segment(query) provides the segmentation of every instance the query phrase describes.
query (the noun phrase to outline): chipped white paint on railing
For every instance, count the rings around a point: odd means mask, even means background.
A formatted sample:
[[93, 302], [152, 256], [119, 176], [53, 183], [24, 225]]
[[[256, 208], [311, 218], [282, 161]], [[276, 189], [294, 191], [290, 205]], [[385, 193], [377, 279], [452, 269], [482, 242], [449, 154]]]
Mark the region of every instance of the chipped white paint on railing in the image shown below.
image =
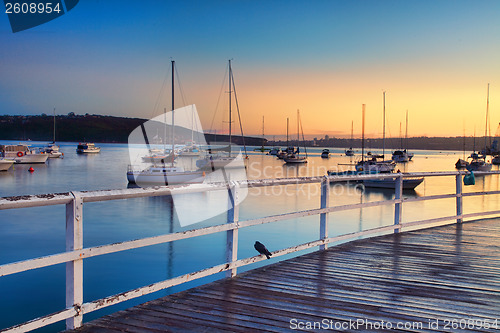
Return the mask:
[[[500, 214], [500, 211], [481, 212], [468, 214], [463, 214], [463, 197], [500, 194], [500, 191], [485, 191], [469, 193], [462, 193], [462, 178], [465, 172], [428, 172], [424, 173], [408, 173], [350, 176], [311, 177], [252, 180], [231, 183], [182, 185], [118, 190], [88, 191], [0, 198], [0, 210], [66, 204], [66, 252], [4, 265], [0, 265], [0, 277], [38, 268], [59, 264], [66, 263], [66, 309], [10, 328], [6, 332], [25, 332], [63, 320], [67, 320], [67, 329], [81, 326], [83, 314], [118, 303], [190, 281], [225, 271], [228, 276], [234, 276], [238, 267], [265, 260], [265, 256], [261, 255], [237, 260], [238, 242], [238, 230], [245, 227], [314, 215], [319, 215], [320, 230], [319, 239], [314, 241], [273, 252], [273, 257], [280, 256], [317, 247], [325, 250], [330, 243], [352, 240], [362, 237], [390, 232], [399, 232], [402, 228], [415, 227], [454, 220], [461, 222], [466, 218]], [[215, 226], [83, 249], [83, 203], [123, 199], [223, 190], [231, 191], [236, 203], [239, 187], [283, 186], [308, 183], [320, 183], [321, 191], [319, 208], [270, 216], [243, 221], [239, 221], [239, 206], [229, 202], [227, 223]], [[225, 231], [227, 235], [226, 252], [226, 263], [181, 276], [87, 303], [83, 303], [83, 260], [92, 257], [216, 233]], [[396, 199], [381, 201], [335, 206], [329, 207], [329, 183], [383, 178], [397, 178]], [[394, 216], [394, 224], [332, 237], [328, 237], [328, 213], [378, 206], [382, 205], [395, 205]], [[456, 198], [456, 215], [418, 221], [402, 222], [402, 209], [405, 202]], [[408, 177], [439, 177], [442, 176], [455, 176], [456, 193], [407, 198], [402, 197], [402, 179]], [[474, 173], [477, 175], [500, 174], [498, 171]]]

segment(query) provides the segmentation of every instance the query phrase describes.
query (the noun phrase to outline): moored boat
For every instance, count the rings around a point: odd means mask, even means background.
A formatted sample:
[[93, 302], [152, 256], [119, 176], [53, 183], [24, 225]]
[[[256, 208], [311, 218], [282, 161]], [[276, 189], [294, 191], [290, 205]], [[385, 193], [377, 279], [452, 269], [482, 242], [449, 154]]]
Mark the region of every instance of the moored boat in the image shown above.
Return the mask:
[[95, 144], [93, 143], [79, 143], [77, 147], [76, 152], [79, 154], [84, 154], [99, 153], [101, 149], [100, 147], [95, 146]]
[[477, 157], [471, 158], [471, 160], [467, 166], [466, 167], [468, 171], [491, 171], [492, 167], [492, 164], [487, 162], [486, 161], [484, 157], [485, 156], [479, 156]]
[[[304, 149], [305, 155], [300, 155], [300, 149], [298, 146], [295, 150], [283, 157], [283, 160], [288, 164], [298, 164], [307, 163], [307, 150], [304, 143]], [[300, 124], [300, 129], [302, 129], [302, 136], [303, 140], [301, 140], [305, 143], [303, 131], [301, 125], [300, 113], [298, 109], [297, 112], [297, 142], [301, 141], [300, 140], [300, 133], [299, 126]], [[288, 118], [287, 120], [287, 127], [288, 127]], [[288, 128], [287, 128], [287, 132], [288, 132]]]
[[174, 166], [151, 166], [143, 170], [137, 169], [132, 166], [129, 166], [127, 172], [127, 179], [129, 183], [142, 184], [169, 185], [176, 184], [180, 184], [203, 183], [206, 174], [202, 171], [185, 171], [182, 167]]
[[271, 155], [276, 156], [281, 152], [281, 148], [277, 147], [275, 147], [271, 149], [268, 153], [268, 155]]
[[348, 156], [354, 156], [354, 150], [352, 149], [353, 143], [353, 122], [352, 120], [351, 127], [351, 135], [350, 144], [350, 148], [345, 150], [345, 155]]
[[4, 159], [0, 159], [0, 171], [6, 171], [13, 165], [15, 161], [13, 160]]
[[[397, 177], [393, 177], [395, 178], [373, 179], [367, 180], [363, 180], [363, 184], [365, 187], [376, 188], [386, 188], [395, 189], [397, 182]], [[422, 183], [425, 177], [406, 177], [408, 178], [403, 178], [402, 182], [402, 186], [403, 190], [412, 190]]]
[[59, 146], [58, 146], [53, 142], [54, 143], [49, 143], [48, 145], [40, 149], [44, 153], [49, 155], [49, 158], [59, 158], [64, 156], [64, 155], [60, 150]]
[[469, 164], [470, 163], [463, 159], [458, 159], [456, 163], [455, 164], [456, 169], [461, 169], [466, 168]]
[[409, 161], [410, 159], [408, 153], [407, 154], [406, 150], [397, 150], [392, 153], [392, 160], [398, 163], [404, 163]]
[[321, 154], [321, 158], [329, 158], [330, 153], [329, 149], [323, 149]]
[[0, 152], [3, 157], [7, 159], [14, 160], [16, 164], [46, 163], [46, 162], [50, 155], [38, 151], [35, 149], [31, 149], [28, 145], [20, 144], [17, 145], [0, 145]]

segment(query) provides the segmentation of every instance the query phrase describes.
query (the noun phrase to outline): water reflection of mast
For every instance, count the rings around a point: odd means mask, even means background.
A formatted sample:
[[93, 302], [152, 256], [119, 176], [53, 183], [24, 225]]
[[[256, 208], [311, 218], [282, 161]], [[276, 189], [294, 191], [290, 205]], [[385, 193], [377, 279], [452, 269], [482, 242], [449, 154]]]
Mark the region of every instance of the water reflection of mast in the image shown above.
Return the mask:
[[[364, 208], [360, 207], [359, 214], [359, 230], [357, 231], [362, 231], [363, 229], [363, 222], [362, 224], [363, 216], [363, 209]], [[362, 188], [362, 190], [360, 192], [360, 204], [363, 204], [364, 192], [364, 188]]]
[[[167, 246], [167, 279], [169, 279], [173, 278], [173, 264], [174, 250], [174, 246], [173, 242], [169, 242]], [[169, 231], [171, 235], [174, 231], [174, 213], [173, 200], [171, 195], [165, 197], [170, 207]]]

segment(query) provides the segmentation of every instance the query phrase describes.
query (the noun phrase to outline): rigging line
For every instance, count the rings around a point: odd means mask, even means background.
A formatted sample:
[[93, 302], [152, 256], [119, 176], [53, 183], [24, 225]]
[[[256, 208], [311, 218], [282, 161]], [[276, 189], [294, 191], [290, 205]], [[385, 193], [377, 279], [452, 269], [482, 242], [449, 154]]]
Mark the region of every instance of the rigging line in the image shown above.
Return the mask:
[[153, 118], [156, 113], [159, 106], [160, 100], [162, 97], [166, 84], [166, 83], [169, 78], [170, 70], [170, 66], [169, 66], [160, 90], [156, 101], [150, 118]]
[[176, 63], [175, 66], [175, 73], [177, 81], [181, 96], [182, 104], [184, 106], [188, 105], [187, 104], [187, 99], [185, 96], [182, 84], [180, 78], [178, 69], [178, 65]]
[[240, 128], [245, 154], [245, 156], [248, 157], [247, 152], [245, 141], [245, 139], [243, 131], [241, 117], [240, 113], [239, 108], [236, 91], [234, 79], [234, 76], [232, 76], [232, 82], [235, 100], [238, 116]]
[[215, 119], [220, 101], [225, 83], [226, 79], [226, 75], [228, 72], [228, 67], [227, 65], [226, 69], [221, 86], [221, 87], [218, 98], [211, 124], [209, 130], [211, 133], [212, 131]]
[[307, 150], [305, 142], [305, 139], [303, 131], [303, 127], [301, 121], [300, 114], [299, 112], [298, 118], [299, 116], [299, 121], [302, 134], [302, 139], [304, 144], [304, 148], [306, 157], [307, 159]]

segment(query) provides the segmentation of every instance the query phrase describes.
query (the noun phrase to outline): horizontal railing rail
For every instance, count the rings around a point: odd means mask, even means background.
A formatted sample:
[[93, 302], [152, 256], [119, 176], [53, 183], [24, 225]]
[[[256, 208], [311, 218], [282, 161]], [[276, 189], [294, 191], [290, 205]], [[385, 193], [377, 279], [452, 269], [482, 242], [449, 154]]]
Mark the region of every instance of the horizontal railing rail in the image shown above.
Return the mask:
[[[245, 227], [310, 216], [319, 215], [320, 231], [319, 239], [276, 251], [271, 254], [276, 257], [312, 248], [326, 249], [330, 243], [340, 242], [390, 232], [399, 232], [404, 227], [415, 227], [449, 221], [461, 223], [463, 219], [492, 215], [500, 215], [500, 210], [463, 214], [463, 197], [500, 194], [499, 190], [462, 193], [462, 178], [468, 172], [420, 172], [414, 173], [380, 174], [356, 176], [331, 176], [252, 180], [224, 183], [183, 185], [115, 190], [88, 191], [6, 197], [0, 198], [0, 210], [59, 205], [66, 205], [66, 252], [0, 265], [0, 277], [49, 266], [66, 263], [66, 308], [58, 312], [6, 329], [7, 332], [22, 332], [31, 330], [64, 320], [68, 329], [80, 327], [84, 314], [112, 305], [200, 278], [223, 272], [229, 277], [235, 276], [238, 268], [267, 259], [260, 255], [242, 259], [237, 259], [238, 245], [238, 230]], [[269, 186], [280, 186], [317, 183], [321, 186], [320, 207], [311, 209], [239, 221], [239, 205], [231, 205], [227, 215], [227, 223], [196, 229], [87, 248], [83, 248], [83, 222], [82, 211], [84, 203], [124, 199], [204, 192], [222, 190], [232, 191], [229, 197], [235, 202], [242, 187], [253, 188]], [[97, 300], [83, 303], [83, 260], [93, 257], [217, 233], [226, 231], [226, 263], [218, 265]], [[395, 199], [334, 206], [329, 205], [330, 183], [350, 181], [358, 182], [362, 180], [395, 178]], [[330, 213], [377, 206], [394, 205], [394, 224], [331, 237], [328, 234], [328, 217]], [[455, 176], [456, 193], [432, 195], [412, 198], [403, 198], [403, 178], [418, 177], [440, 177], [444, 176]], [[456, 214], [448, 216], [409, 222], [402, 222], [403, 203], [456, 198]], [[500, 174], [500, 170], [488, 172], [475, 172], [476, 175]]]

